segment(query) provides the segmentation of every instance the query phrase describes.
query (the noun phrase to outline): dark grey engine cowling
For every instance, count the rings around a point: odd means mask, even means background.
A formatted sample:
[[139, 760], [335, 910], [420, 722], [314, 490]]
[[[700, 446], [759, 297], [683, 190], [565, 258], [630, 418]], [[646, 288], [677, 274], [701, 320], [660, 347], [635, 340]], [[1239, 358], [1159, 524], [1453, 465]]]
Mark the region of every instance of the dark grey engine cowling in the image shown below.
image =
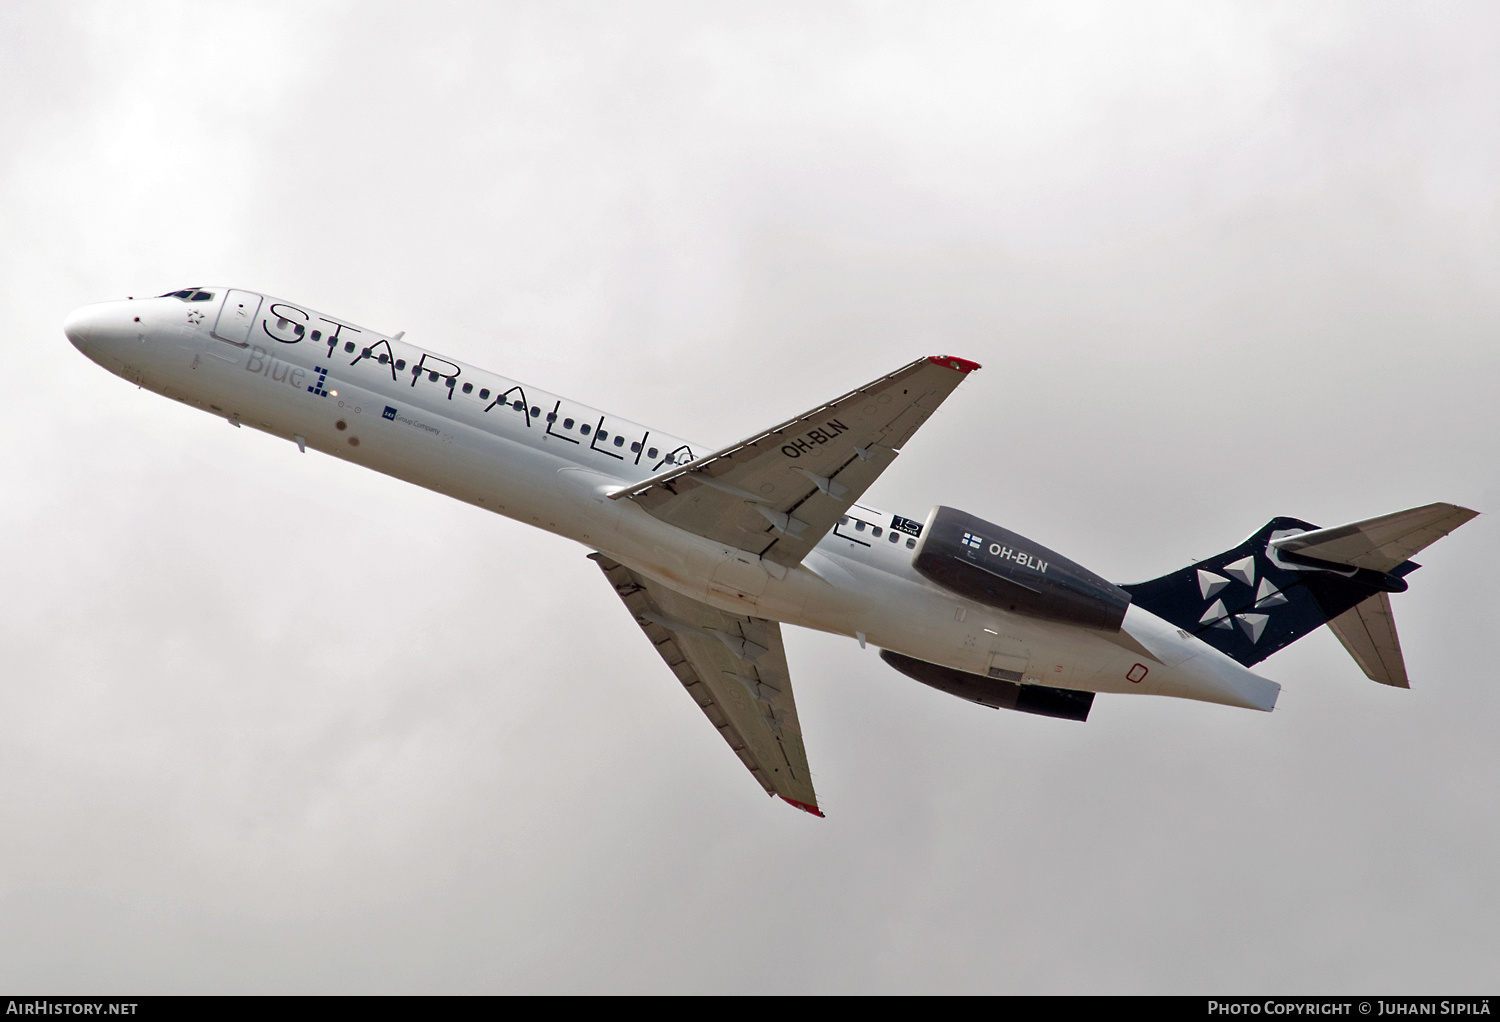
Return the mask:
[[1121, 627], [1131, 594], [1064, 557], [1003, 528], [953, 508], [938, 506], [931, 511], [912, 559], [917, 572], [949, 590], [980, 603], [1033, 617], [1113, 631]]
[[1005, 708], [1038, 715], [1086, 722], [1095, 693], [1054, 688], [1038, 685], [1023, 685], [969, 673], [923, 661], [888, 650], [882, 650], [879, 655], [887, 663], [902, 673], [927, 685], [976, 703], [994, 708]]

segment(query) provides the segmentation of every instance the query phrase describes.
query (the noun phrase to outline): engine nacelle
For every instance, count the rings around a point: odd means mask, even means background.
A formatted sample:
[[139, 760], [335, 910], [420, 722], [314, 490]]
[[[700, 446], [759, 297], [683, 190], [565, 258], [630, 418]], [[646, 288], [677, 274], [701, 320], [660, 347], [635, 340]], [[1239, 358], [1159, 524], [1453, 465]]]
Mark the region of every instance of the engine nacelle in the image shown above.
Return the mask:
[[953, 508], [937, 506], [929, 515], [913, 557], [913, 566], [921, 574], [950, 591], [980, 603], [1024, 615], [1112, 631], [1120, 628], [1131, 598], [1128, 592], [1048, 549], [1000, 527]]
[[923, 661], [888, 650], [881, 650], [880, 657], [895, 669], [919, 682], [982, 705], [1069, 720], [1086, 721], [1094, 699], [1094, 692], [1061, 689], [1032, 684], [1025, 685], [969, 673]]

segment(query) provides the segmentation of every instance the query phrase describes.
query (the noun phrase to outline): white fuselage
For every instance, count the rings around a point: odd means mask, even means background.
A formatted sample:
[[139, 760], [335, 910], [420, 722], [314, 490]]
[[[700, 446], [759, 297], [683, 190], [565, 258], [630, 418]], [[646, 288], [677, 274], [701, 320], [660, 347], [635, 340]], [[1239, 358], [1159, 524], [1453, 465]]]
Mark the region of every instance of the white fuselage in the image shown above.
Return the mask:
[[668, 466], [712, 453], [697, 444], [278, 299], [214, 287], [212, 301], [165, 297], [98, 304], [75, 311], [65, 328], [71, 341], [93, 361], [140, 386], [318, 451], [357, 463], [580, 542], [673, 589], [722, 609], [852, 637], [932, 663], [983, 675], [995, 664], [1021, 670], [1027, 682], [1088, 691], [1161, 694], [1270, 710], [1278, 688], [1191, 636], [1133, 605], [1120, 632], [1104, 632], [1007, 613], [948, 592], [914, 571], [906, 534], [890, 531], [891, 517], [859, 503], [796, 569], [768, 569], [759, 558], [664, 523], [628, 499], [609, 499], [608, 494]]

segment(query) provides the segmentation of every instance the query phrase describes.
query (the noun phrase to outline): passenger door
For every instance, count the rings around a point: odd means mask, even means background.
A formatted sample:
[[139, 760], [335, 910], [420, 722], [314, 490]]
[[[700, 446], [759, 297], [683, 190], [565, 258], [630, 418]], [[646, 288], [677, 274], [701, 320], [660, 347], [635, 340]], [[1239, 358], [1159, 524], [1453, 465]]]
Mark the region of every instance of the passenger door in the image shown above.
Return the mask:
[[248, 339], [262, 300], [262, 295], [245, 291], [230, 290], [225, 298], [212, 334], [217, 338], [240, 347], [248, 347]]

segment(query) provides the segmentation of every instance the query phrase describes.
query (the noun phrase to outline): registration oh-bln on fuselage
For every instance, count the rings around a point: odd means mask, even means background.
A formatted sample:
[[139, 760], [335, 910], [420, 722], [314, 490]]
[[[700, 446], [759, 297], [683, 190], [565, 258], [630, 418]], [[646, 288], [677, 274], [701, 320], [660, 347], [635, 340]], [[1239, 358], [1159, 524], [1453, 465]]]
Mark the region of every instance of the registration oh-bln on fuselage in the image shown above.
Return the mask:
[[766, 791], [819, 816], [780, 630], [782, 622], [851, 637], [915, 680], [980, 704], [1076, 721], [1086, 720], [1096, 693], [1153, 694], [1270, 711], [1280, 687], [1249, 668], [1324, 623], [1332, 629], [1368, 677], [1389, 685], [1408, 685], [1388, 594], [1406, 590], [1413, 554], [1475, 515], [1441, 502], [1329, 529], [1278, 517], [1231, 550], [1148, 582], [1118, 586], [1039, 544], [965, 512], [942, 506], [911, 516], [881, 512], [863, 501], [865, 493], [929, 416], [979, 365], [955, 356], [928, 356], [718, 451], [659, 430], [281, 299], [230, 288], [187, 288], [161, 297], [88, 305], [69, 316], [64, 333], [89, 359], [133, 383], [226, 419], [437, 491], [582, 543], [668, 667]]

